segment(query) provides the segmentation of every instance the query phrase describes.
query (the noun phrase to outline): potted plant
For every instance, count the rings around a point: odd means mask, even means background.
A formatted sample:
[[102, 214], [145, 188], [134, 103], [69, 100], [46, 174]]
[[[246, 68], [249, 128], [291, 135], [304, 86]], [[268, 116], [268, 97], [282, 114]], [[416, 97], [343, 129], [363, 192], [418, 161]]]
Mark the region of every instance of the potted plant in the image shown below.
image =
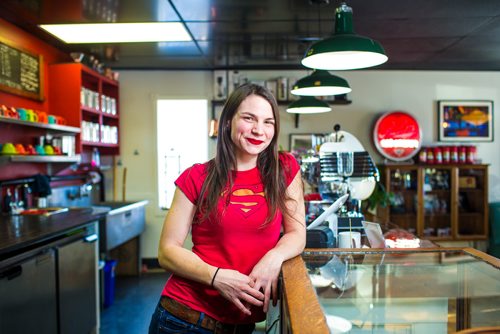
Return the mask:
[[364, 203], [365, 203], [364, 207], [364, 211], [373, 217], [377, 217], [380, 216], [378, 210], [380, 208], [386, 208], [390, 204], [394, 197], [393, 193], [387, 191], [383, 184], [381, 182], [377, 182], [375, 186], [374, 190], [370, 196]]

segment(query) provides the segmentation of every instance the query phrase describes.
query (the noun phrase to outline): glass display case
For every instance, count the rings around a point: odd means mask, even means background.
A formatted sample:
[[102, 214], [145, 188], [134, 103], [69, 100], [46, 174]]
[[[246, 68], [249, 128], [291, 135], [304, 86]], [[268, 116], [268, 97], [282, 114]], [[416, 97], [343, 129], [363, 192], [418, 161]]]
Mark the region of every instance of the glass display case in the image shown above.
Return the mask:
[[285, 262], [282, 269], [281, 314], [281, 333], [311, 333], [311, 328], [315, 328], [314, 333], [454, 333], [470, 328], [497, 327], [500, 331], [500, 260], [471, 248], [429, 248], [429, 249], [366, 251], [359, 250], [348, 252], [343, 252], [331, 249], [306, 251], [300, 256]]

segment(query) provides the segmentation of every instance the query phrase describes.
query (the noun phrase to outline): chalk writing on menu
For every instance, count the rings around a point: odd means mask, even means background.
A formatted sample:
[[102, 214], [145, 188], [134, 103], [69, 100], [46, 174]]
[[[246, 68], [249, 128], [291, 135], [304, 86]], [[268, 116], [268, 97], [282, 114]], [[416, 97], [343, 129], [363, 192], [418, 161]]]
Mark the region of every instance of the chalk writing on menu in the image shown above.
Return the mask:
[[11, 93], [41, 100], [40, 71], [40, 57], [30, 54], [15, 48], [0, 41], [0, 89]]

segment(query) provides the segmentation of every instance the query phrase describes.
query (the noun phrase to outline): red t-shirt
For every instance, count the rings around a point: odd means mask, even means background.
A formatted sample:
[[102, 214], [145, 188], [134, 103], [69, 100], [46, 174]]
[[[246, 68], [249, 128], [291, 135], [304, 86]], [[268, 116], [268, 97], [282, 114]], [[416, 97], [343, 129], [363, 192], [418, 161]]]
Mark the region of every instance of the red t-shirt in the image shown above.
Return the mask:
[[[230, 202], [219, 222], [211, 219], [193, 225], [191, 230], [193, 246], [192, 251], [208, 264], [225, 269], [233, 269], [248, 275], [261, 258], [278, 243], [282, 220], [282, 213], [278, 212], [274, 220], [263, 228], [261, 227], [267, 216], [268, 210], [263, 187], [258, 169], [254, 168], [247, 171], [234, 171], [234, 184], [230, 196]], [[249, 317], [240, 312], [233, 303], [221, 296], [215, 288], [177, 276], [172, 275], [166, 284], [162, 294], [170, 297], [194, 309], [205, 313], [221, 322], [230, 323], [244, 323], [259, 322], [266, 318], [261, 308], [252, 308], [252, 315]], [[175, 182], [177, 186], [194, 205], [198, 204], [200, 191], [206, 176], [207, 163], [203, 164], [196, 164], [184, 171]], [[280, 153], [281, 166], [285, 171], [287, 186], [291, 183], [300, 168], [293, 155]], [[224, 207], [224, 195], [218, 205], [219, 213]]]

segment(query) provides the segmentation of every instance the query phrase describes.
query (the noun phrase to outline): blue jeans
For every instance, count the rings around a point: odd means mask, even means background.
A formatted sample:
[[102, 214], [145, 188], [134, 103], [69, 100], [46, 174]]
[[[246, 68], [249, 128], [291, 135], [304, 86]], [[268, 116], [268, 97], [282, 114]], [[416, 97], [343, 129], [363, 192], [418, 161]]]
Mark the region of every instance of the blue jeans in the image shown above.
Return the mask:
[[199, 326], [203, 320], [204, 314], [201, 315], [197, 325], [192, 324], [178, 318], [173, 315], [166, 310], [158, 302], [158, 304], [152, 316], [149, 328], [149, 334], [179, 333], [188, 334], [212, 334], [213, 332]]

